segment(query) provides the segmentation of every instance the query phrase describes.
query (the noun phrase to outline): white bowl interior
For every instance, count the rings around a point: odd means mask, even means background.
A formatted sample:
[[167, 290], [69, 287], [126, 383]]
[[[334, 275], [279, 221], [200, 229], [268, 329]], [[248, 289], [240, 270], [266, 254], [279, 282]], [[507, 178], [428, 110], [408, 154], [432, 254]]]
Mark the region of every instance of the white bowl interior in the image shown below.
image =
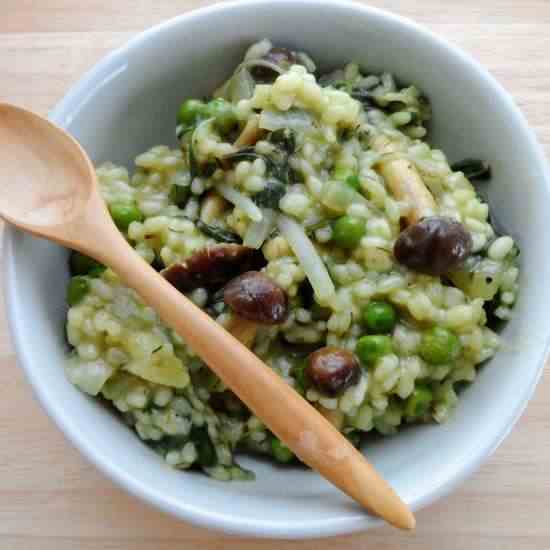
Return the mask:
[[[174, 120], [179, 104], [185, 97], [206, 95], [233, 71], [248, 44], [262, 37], [307, 51], [326, 69], [353, 59], [372, 69], [392, 72], [402, 81], [417, 84], [431, 99], [434, 111], [431, 140], [454, 160], [470, 155], [490, 160], [495, 177], [488, 185], [490, 202], [500, 223], [517, 239], [521, 248], [522, 288], [515, 318], [505, 329], [504, 345], [497, 357], [482, 369], [476, 382], [464, 392], [454, 415], [446, 425], [409, 428], [396, 437], [368, 444], [364, 451], [405, 500], [416, 508], [433, 500], [473, 470], [502, 439], [523, 408], [538, 378], [548, 335], [550, 260], [543, 245], [549, 197], [546, 169], [539, 150], [524, 121], [505, 92], [472, 61], [414, 25], [384, 13], [341, 2], [316, 2], [280, 0], [276, 1], [222, 5], [175, 20], [147, 33], [104, 61], [73, 90], [53, 113], [53, 118], [77, 137], [95, 162], [110, 160], [130, 166], [135, 155], [158, 143], [174, 144]], [[375, 523], [317, 474], [299, 469], [282, 470], [266, 462], [245, 458], [241, 462], [255, 470], [258, 479], [252, 483], [220, 483], [197, 474], [180, 473], [166, 466], [111, 413], [73, 388], [64, 377], [62, 366], [67, 348], [63, 337], [65, 283], [67, 279], [66, 250], [15, 231], [7, 232], [6, 283], [11, 322], [21, 361], [42, 402], [75, 444], [99, 466], [133, 492], [171, 512], [202, 525], [261, 536], [309, 537], [361, 530]]]

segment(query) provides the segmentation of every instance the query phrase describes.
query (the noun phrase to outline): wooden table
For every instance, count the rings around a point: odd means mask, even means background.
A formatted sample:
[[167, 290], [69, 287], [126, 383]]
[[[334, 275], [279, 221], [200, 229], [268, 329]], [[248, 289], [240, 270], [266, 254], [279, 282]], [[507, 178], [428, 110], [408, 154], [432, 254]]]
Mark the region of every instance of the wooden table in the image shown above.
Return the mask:
[[[520, 550], [550, 548], [550, 439], [550, 378], [544, 377], [530, 405], [509, 438], [482, 469], [451, 496], [418, 514], [418, 529], [411, 535], [384, 528], [363, 535], [304, 542], [257, 541], [229, 538], [181, 523], [134, 499], [105, 479], [69, 444], [37, 404], [16, 363], [4, 319], [0, 327], [0, 385], [3, 397], [0, 403], [0, 548], [32, 550], [102, 550], [235, 549], [362, 549], [475, 550], [479, 549]], [[13, 102], [45, 114], [77, 79], [101, 57], [143, 29], [165, 19], [211, 2], [194, 0], [0, 0], [0, 100]], [[549, 0], [374, 0], [369, 3], [411, 17], [475, 55], [504, 85], [516, 99], [548, 152], [550, 148], [550, 6]]]

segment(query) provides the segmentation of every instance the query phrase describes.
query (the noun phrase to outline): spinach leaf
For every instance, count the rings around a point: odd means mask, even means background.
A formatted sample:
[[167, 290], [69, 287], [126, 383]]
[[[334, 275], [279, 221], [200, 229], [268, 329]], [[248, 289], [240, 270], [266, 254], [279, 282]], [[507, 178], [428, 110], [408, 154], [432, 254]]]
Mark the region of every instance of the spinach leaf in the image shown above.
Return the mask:
[[234, 153], [229, 154], [224, 157], [224, 160], [232, 165], [242, 161], [248, 161], [252, 162], [259, 158], [266, 159], [263, 155], [258, 154], [253, 146], [249, 146], [242, 149]]
[[234, 153], [225, 156], [224, 160], [232, 165], [238, 162], [244, 161], [248, 161], [252, 162], [257, 159], [260, 158], [265, 161], [267, 174], [279, 179], [283, 184], [288, 184], [289, 180], [289, 168], [286, 155], [284, 159], [278, 159], [276, 160], [266, 155], [257, 154], [254, 147], [246, 147]]
[[164, 457], [168, 452], [175, 450], [181, 450], [185, 444], [189, 441], [188, 437], [177, 435], [179, 436], [164, 436], [161, 440], [157, 441], [151, 441], [147, 443], [151, 448]]
[[351, 90], [350, 95], [353, 98], [357, 100], [367, 107], [371, 107], [375, 106], [374, 96], [371, 90], [366, 89], [358, 87], [356, 87]]
[[286, 192], [286, 185], [277, 179], [271, 179], [267, 181], [266, 186], [263, 190], [255, 194], [252, 198], [256, 205], [262, 208], [279, 209], [279, 202]]
[[190, 435], [190, 439], [195, 445], [198, 457], [197, 458], [199, 464], [204, 467], [210, 467], [217, 463], [217, 456], [215, 448], [211, 440], [206, 427], [200, 427], [194, 426], [191, 430]]
[[451, 165], [451, 170], [463, 172], [466, 178], [470, 180], [476, 180], [485, 181], [491, 179], [491, 168], [489, 162], [477, 159], [467, 158]]
[[181, 185], [173, 184], [169, 192], [169, 198], [181, 209], [186, 203], [189, 197], [190, 191], [190, 185]]
[[206, 235], [214, 239], [219, 242], [242, 244], [242, 239], [238, 235], [232, 232], [223, 229], [214, 225], [208, 224], [200, 220], [199, 219], [196, 223], [197, 228]]
[[288, 128], [281, 128], [272, 132], [269, 137], [269, 141], [274, 144], [281, 148], [288, 156], [294, 153], [296, 148], [295, 136], [293, 131]]

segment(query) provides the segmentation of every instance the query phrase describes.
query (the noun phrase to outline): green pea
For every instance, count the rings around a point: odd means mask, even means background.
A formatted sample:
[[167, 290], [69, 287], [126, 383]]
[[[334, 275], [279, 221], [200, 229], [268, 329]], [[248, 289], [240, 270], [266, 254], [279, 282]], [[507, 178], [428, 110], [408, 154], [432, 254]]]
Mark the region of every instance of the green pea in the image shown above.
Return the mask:
[[396, 323], [396, 312], [394, 308], [390, 303], [381, 301], [372, 301], [361, 309], [361, 317], [362, 321], [371, 333], [379, 334], [388, 333], [392, 331]]
[[193, 126], [197, 124], [201, 118], [207, 117], [207, 107], [202, 101], [194, 99], [188, 99], [180, 107], [178, 114], [178, 123], [186, 127]]
[[105, 266], [93, 259], [77, 251], [72, 251], [70, 256], [69, 263], [71, 275], [82, 275], [97, 276], [105, 270]]
[[232, 104], [220, 98], [213, 100], [207, 105], [208, 112], [210, 116], [215, 118], [215, 123], [220, 132], [226, 133], [233, 129], [237, 122], [237, 118]]
[[292, 461], [294, 457], [293, 452], [276, 437], [274, 435], [271, 440], [271, 449], [274, 457], [278, 462], [283, 463], [288, 463]]
[[170, 200], [178, 207], [183, 207], [186, 203], [189, 197], [190, 191], [190, 185], [183, 186], [185, 185], [173, 185], [170, 189], [169, 196]]
[[362, 220], [346, 215], [339, 218], [334, 222], [333, 227], [332, 240], [339, 246], [343, 248], [353, 248], [357, 246], [364, 235], [366, 231], [364, 222]]
[[433, 398], [433, 394], [431, 390], [428, 386], [421, 384], [417, 384], [412, 394], [408, 398], [405, 404], [405, 414], [409, 417], [420, 417], [425, 415], [428, 411]]
[[457, 336], [452, 332], [442, 327], [436, 326], [423, 333], [419, 351], [422, 358], [429, 363], [436, 365], [449, 362], [457, 358], [461, 351], [461, 345]]
[[356, 354], [364, 365], [369, 365], [379, 358], [392, 352], [392, 340], [389, 336], [383, 335], [368, 335], [360, 338], [357, 343], [356, 348]]
[[71, 278], [68, 286], [67, 293], [67, 302], [69, 306], [73, 306], [79, 303], [83, 299], [90, 289], [90, 285], [86, 277], [82, 276], [78, 276]]
[[350, 175], [345, 179], [345, 183], [354, 189], [354, 190], [359, 191], [360, 189], [360, 181], [358, 176], [356, 175]]
[[135, 204], [129, 203], [113, 203], [108, 207], [114, 222], [121, 231], [126, 231], [131, 223], [135, 221], [143, 221], [143, 214]]
[[195, 445], [197, 452], [197, 460], [200, 465], [206, 467], [212, 467], [217, 461], [217, 455], [213, 444], [210, 438], [206, 427], [195, 427], [192, 428], [190, 435], [190, 439]]

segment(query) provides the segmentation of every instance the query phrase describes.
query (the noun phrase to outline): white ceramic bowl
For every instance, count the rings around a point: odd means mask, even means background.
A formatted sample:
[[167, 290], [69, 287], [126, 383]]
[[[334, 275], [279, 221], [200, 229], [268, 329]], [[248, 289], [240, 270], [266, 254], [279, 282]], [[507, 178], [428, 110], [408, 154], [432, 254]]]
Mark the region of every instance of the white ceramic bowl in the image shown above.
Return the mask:
[[[70, 91], [50, 116], [77, 137], [95, 162], [108, 160], [129, 165], [136, 155], [154, 144], [174, 142], [174, 115], [182, 98], [207, 94], [233, 71], [248, 44], [262, 36], [307, 51], [325, 69], [354, 59], [373, 69], [390, 71], [403, 81], [417, 84], [432, 100], [434, 115], [431, 140], [454, 160], [473, 155], [491, 161], [494, 177], [488, 188], [490, 203], [499, 220], [520, 244], [522, 269], [521, 290], [515, 318], [505, 329], [503, 350], [480, 371], [478, 379], [462, 396], [452, 420], [441, 426], [434, 425], [411, 428], [396, 436], [364, 447], [374, 464], [415, 511], [448, 492], [480, 465], [510, 431], [531, 395], [542, 370], [549, 333], [550, 289], [550, 258], [544, 241], [550, 201], [547, 165], [533, 135], [510, 96], [473, 59], [414, 23], [381, 11], [356, 4], [327, 0], [259, 0], [218, 5], [187, 14], [144, 32], [101, 62]], [[182, 519], [229, 532], [265, 537], [306, 538], [359, 531], [378, 524], [315, 473], [298, 469], [285, 471], [265, 462], [243, 459], [257, 474], [257, 482], [222, 483], [197, 474], [179, 472], [166, 466], [124, 425], [98, 403], [73, 388], [64, 377], [62, 365], [67, 350], [63, 334], [67, 274], [65, 249], [7, 228], [5, 242], [5, 286], [10, 324], [20, 362], [41, 403], [69, 438], [101, 470], [132, 493]]]

